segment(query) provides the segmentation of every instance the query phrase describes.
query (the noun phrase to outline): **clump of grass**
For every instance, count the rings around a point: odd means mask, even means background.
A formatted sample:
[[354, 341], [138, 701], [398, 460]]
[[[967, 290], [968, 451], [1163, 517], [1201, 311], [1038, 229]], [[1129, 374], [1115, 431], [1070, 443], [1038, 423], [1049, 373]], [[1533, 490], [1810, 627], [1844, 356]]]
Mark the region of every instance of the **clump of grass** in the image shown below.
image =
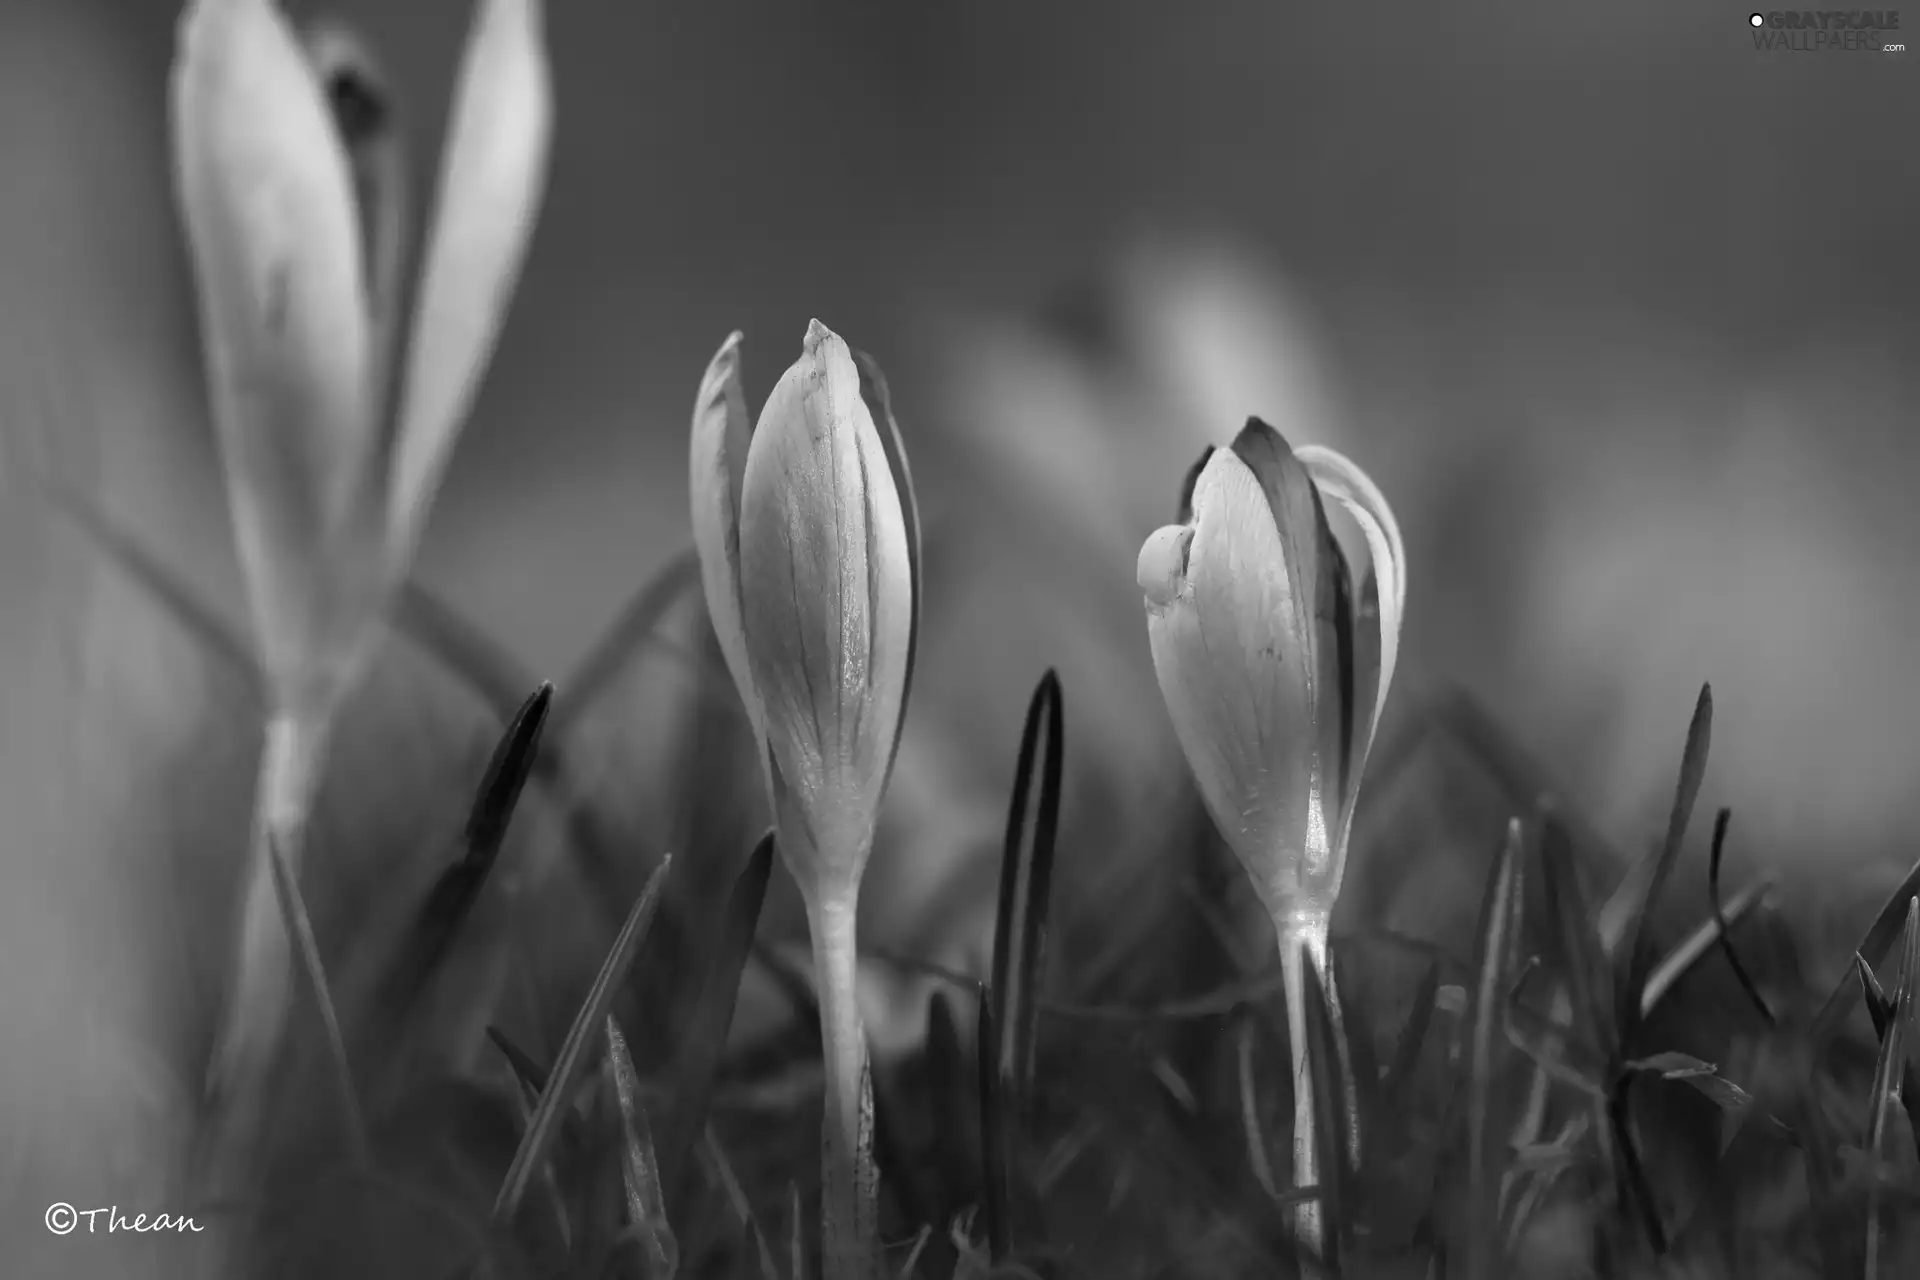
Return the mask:
[[[1088, 904], [1056, 893], [1057, 871], [1105, 852], [1078, 841], [1064, 797], [1071, 692], [1048, 672], [1017, 738], [993, 959], [987, 973], [945, 973], [907, 957], [868, 957], [936, 976], [925, 1043], [902, 1058], [872, 1062], [873, 1135], [888, 1276], [1657, 1275], [1900, 1276], [1920, 1258], [1913, 1010], [1920, 991], [1920, 864], [1900, 882], [1839, 970], [1815, 981], [1762, 881], [1723, 894], [1731, 821], [1718, 813], [1708, 845], [1705, 901], [1667, 902], [1704, 775], [1712, 702], [1704, 690], [1689, 732], [1667, 833], [1653, 852], [1623, 868], [1576, 813], [1538, 793], [1487, 824], [1483, 903], [1471, 933], [1419, 939], [1364, 925], [1335, 929], [1334, 949], [1366, 1140], [1357, 1164], [1329, 1145], [1325, 1187], [1286, 1186], [1290, 1055], [1277, 966], [1238, 969], [1197, 916], [1230, 914], [1231, 901], [1176, 895], [1127, 917], [1092, 903], [1112, 946], [1088, 947]], [[761, 914], [776, 867], [770, 839], [649, 858], [626, 849], [591, 800], [568, 789], [580, 703], [528, 677], [442, 601], [429, 624], [403, 608], [400, 629], [479, 690], [502, 726], [452, 854], [401, 910], [403, 928], [374, 927], [379, 911], [331, 913], [301, 952], [310, 990], [280, 1064], [274, 1144], [249, 1205], [219, 1218], [237, 1231], [244, 1275], [818, 1277], [819, 1028], [810, 978], [768, 946]], [[563, 811], [551, 830], [593, 891], [628, 906], [623, 923], [582, 917], [603, 962], [537, 985], [548, 1006], [517, 1017], [498, 992], [462, 980], [453, 956], [506, 943], [472, 931], [499, 898], [516, 813], [533, 794]], [[1488, 718], [1444, 699], [1419, 734], [1458, 742], [1515, 796], [1540, 779]], [[791, 1019], [755, 1044], [729, 1035], [742, 976], [771, 968], [790, 995]], [[601, 688], [655, 630], [672, 594], [649, 584], [650, 604], [588, 663]], [[1295, 1247], [1290, 1209], [1320, 1202], [1332, 1242], [1316, 1257]], [[191, 598], [111, 536], [102, 542], [164, 602]], [[246, 652], [204, 610], [186, 615], [221, 661], [244, 664]], [[1204, 869], [1222, 850], [1202, 837], [1159, 850], [1160, 861]], [[1309, 990], [1310, 1053], [1334, 1051], [1317, 975]], [[1414, 777], [1426, 749], [1386, 746], [1378, 768]], [[304, 945], [299, 884], [282, 877], [282, 897]], [[420, 1043], [478, 1025], [474, 1044]], [[478, 1018], [442, 1017], [448, 1002], [478, 1003]], [[717, 801], [712, 788], [688, 787], [689, 808]], [[355, 957], [336, 978], [321, 957]]]

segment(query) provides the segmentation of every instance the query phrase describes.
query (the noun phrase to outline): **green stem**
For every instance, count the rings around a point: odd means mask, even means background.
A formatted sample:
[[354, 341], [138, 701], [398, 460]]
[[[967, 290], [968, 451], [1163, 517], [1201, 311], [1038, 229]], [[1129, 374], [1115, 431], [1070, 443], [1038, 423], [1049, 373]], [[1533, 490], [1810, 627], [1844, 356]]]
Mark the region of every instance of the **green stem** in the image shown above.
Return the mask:
[[825, 1071], [825, 1113], [823, 1125], [823, 1270], [829, 1280], [867, 1280], [871, 1270], [874, 1223], [872, 1200], [874, 1180], [867, 1140], [866, 1099], [867, 1046], [858, 1008], [855, 894], [846, 892], [809, 901], [807, 905], [819, 999]]
[[[1330, 962], [1330, 911], [1323, 908], [1294, 908], [1274, 918], [1281, 956], [1293, 1078], [1294, 1120], [1292, 1147], [1294, 1188], [1320, 1187], [1335, 1171], [1321, 1169], [1316, 1090], [1337, 1089], [1343, 1123], [1342, 1146], [1349, 1165], [1357, 1165], [1360, 1154], [1359, 1106], [1342, 1010]], [[1309, 1042], [1306, 974], [1309, 963], [1321, 980], [1334, 1033], [1337, 1081], [1319, 1081], [1314, 1078]], [[1324, 1251], [1327, 1227], [1324, 1198], [1302, 1202], [1295, 1213], [1295, 1228], [1303, 1244], [1318, 1256]]]
[[292, 950], [272, 870], [269, 840], [276, 841], [290, 871], [297, 875], [309, 816], [323, 765], [329, 725], [317, 718], [276, 715], [267, 724], [256, 796], [251, 846], [243, 871], [240, 923], [213, 1077], [216, 1087], [244, 1108], [263, 1083], [287, 1023], [293, 980]]

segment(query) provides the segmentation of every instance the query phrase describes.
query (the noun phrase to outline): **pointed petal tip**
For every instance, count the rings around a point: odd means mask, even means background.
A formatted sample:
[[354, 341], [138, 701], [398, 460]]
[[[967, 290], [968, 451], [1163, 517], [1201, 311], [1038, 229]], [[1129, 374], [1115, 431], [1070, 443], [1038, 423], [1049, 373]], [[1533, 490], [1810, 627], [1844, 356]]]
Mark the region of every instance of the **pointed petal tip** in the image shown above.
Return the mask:
[[810, 319], [803, 341], [803, 349], [809, 353], [814, 352], [817, 347], [827, 343], [840, 341], [838, 335], [818, 319]]

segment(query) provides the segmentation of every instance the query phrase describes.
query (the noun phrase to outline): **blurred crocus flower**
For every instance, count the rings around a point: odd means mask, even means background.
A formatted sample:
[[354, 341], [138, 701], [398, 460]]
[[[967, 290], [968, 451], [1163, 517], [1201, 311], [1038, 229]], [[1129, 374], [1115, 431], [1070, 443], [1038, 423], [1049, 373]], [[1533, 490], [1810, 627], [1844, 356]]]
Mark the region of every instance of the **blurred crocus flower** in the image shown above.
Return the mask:
[[920, 531], [911, 480], [884, 384], [873, 363], [815, 320], [808, 328], [800, 358], [782, 376], [752, 426], [740, 383], [740, 334], [729, 336], [704, 377], [693, 420], [690, 465], [692, 519], [710, 618], [754, 730], [781, 852], [807, 909], [822, 1010], [828, 1093], [824, 1208], [830, 1275], [864, 1275], [871, 1258], [874, 1224], [866, 1045], [857, 1005], [855, 916], [858, 893], [900, 736], [913, 665], [919, 602]]
[[406, 164], [389, 97], [360, 45], [338, 27], [298, 33], [272, 0], [194, 0], [181, 18], [170, 96], [176, 189], [197, 289], [210, 400], [269, 705], [253, 855], [248, 864], [238, 961], [215, 1078], [224, 1080], [246, 1061], [256, 1072], [279, 1039], [289, 987], [288, 946], [267, 861], [271, 841], [295, 868], [334, 713], [367, 664], [392, 594], [407, 572], [434, 496], [492, 350], [529, 241], [544, 182], [552, 109], [538, 0], [480, 0], [460, 70], [432, 224], [416, 246], [408, 231]]
[[[1206, 806], [1273, 920], [1283, 960], [1296, 1074], [1295, 1184], [1312, 1185], [1317, 1175], [1312, 1084], [1307, 1078], [1305, 964], [1313, 965], [1339, 1018], [1328, 958], [1330, 917], [1339, 891], [1358, 785], [1396, 662], [1405, 593], [1405, 555], [1397, 524], [1382, 494], [1357, 466], [1333, 450], [1310, 446], [1293, 451], [1275, 430], [1255, 418], [1225, 450], [1209, 450], [1189, 475], [1178, 524], [1155, 531], [1140, 551], [1137, 580], [1145, 596], [1152, 655], [1165, 703]], [[1364, 534], [1372, 564], [1364, 585], [1357, 584], [1327, 516], [1326, 499], [1345, 509]]]

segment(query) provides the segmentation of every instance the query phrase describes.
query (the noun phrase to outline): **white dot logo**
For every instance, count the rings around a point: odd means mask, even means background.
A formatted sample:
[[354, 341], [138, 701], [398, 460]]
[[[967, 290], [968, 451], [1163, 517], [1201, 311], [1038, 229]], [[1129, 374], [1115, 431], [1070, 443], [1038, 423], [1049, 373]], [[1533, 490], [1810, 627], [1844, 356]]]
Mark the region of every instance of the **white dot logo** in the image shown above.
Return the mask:
[[1751, 27], [1758, 28], [1764, 26], [1765, 20], [1763, 13], [1755, 12], [1750, 15], [1749, 22]]

